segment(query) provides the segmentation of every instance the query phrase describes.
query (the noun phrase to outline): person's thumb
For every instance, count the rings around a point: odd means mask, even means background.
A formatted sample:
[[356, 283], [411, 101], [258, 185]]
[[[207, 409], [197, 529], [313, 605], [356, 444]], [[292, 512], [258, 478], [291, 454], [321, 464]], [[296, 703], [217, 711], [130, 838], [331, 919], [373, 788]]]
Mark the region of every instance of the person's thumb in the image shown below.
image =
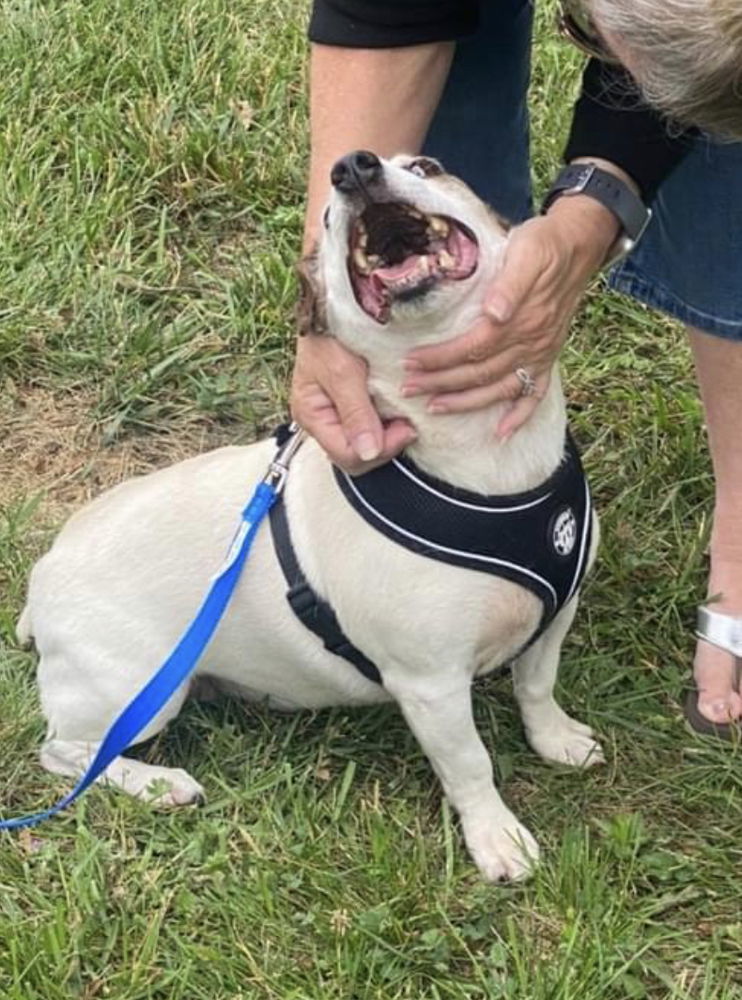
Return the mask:
[[366, 382], [365, 373], [348, 372], [345, 378], [336, 382], [328, 391], [333, 400], [345, 435], [350, 445], [363, 462], [372, 461], [378, 457], [381, 452], [384, 440], [382, 424], [368, 393]]
[[502, 268], [490, 287], [485, 302], [485, 313], [496, 323], [503, 324], [509, 321], [528, 297], [539, 277], [542, 269], [541, 264], [540, 241], [525, 227], [514, 232], [506, 249]]

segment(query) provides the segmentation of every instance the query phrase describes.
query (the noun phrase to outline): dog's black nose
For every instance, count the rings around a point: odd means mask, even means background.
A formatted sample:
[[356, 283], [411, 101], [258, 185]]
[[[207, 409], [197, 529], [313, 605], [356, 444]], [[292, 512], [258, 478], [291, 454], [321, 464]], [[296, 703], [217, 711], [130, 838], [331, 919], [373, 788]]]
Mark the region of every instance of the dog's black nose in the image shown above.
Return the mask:
[[333, 165], [330, 176], [332, 185], [341, 192], [347, 194], [357, 190], [367, 188], [377, 182], [381, 177], [383, 168], [380, 159], [372, 152], [361, 150], [357, 150], [343, 157]]

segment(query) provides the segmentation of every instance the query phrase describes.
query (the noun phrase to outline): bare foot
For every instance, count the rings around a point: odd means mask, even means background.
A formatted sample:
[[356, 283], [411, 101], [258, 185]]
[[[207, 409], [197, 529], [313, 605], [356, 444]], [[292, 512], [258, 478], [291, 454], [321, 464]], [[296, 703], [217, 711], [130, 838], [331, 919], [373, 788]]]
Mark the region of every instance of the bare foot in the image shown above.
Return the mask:
[[714, 723], [723, 724], [742, 719], [742, 695], [739, 688], [739, 661], [731, 654], [700, 639], [697, 645], [694, 666], [694, 675], [698, 691], [698, 708], [702, 715]]
[[[715, 723], [724, 724], [742, 719], [742, 695], [740, 691], [740, 668], [742, 661], [729, 652], [700, 639], [697, 644], [694, 665], [694, 675], [698, 692], [698, 709], [704, 717]], [[716, 559], [712, 557], [709, 606], [713, 611], [742, 619], [742, 567], [735, 561]]]

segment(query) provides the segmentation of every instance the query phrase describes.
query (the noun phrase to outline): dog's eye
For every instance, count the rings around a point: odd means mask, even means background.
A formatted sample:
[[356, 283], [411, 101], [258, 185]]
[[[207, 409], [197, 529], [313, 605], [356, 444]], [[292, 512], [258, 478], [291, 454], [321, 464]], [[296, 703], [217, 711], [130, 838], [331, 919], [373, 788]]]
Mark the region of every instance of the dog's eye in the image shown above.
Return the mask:
[[406, 169], [417, 176], [425, 178], [442, 174], [444, 171], [442, 165], [435, 159], [428, 157], [418, 157], [412, 161], [407, 165]]
[[329, 229], [330, 211], [329, 206], [325, 208], [322, 219], [322, 224], [325, 230]]

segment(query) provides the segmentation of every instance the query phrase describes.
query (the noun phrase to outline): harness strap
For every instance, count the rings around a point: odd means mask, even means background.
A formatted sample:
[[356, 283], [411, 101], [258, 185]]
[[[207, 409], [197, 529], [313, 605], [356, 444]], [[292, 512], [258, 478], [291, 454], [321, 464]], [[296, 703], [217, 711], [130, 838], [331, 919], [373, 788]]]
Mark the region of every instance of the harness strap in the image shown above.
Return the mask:
[[287, 599], [297, 618], [321, 640], [328, 651], [349, 661], [369, 680], [380, 685], [384, 683], [378, 669], [345, 635], [330, 604], [318, 596], [306, 579], [295, 555], [284, 504], [280, 498], [271, 508], [269, 516], [275, 551], [288, 586]]
[[505, 496], [480, 495], [454, 487], [423, 472], [405, 455], [369, 472], [353, 477], [336, 467], [334, 473], [336, 484], [354, 511], [374, 529], [408, 550], [444, 563], [493, 575], [510, 581], [533, 593], [543, 605], [543, 617], [532, 641], [540, 635], [575, 592], [584, 575], [590, 545], [592, 517], [590, 493], [575, 443], [567, 434], [563, 460], [551, 476], [534, 490]]

